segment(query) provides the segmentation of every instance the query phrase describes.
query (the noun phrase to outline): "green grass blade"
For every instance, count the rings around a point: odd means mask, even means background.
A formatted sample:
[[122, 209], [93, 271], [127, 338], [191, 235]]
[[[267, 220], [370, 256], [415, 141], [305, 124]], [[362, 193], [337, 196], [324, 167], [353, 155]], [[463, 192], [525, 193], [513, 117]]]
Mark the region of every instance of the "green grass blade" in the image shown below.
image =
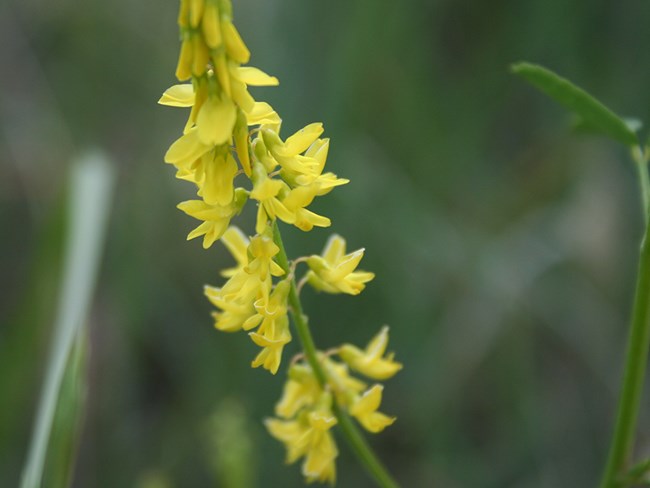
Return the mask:
[[550, 97], [575, 114], [581, 119], [580, 126], [590, 131], [605, 135], [628, 146], [634, 146], [638, 144], [638, 139], [635, 131], [638, 127], [638, 123], [634, 125], [628, 123], [588, 93], [555, 73], [541, 66], [525, 62], [521, 62], [511, 66], [512, 72], [521, 77]]
[[70, 486], [83, 424], [87, 385], [86, 380], [88, 349], [88, 331], [83, 329], [78, 334], [69, 357], [62, 382], [48, 446], [43, 475], [42, 488], [64, 488]]
[[63, 276], [56, 317], [46, 369], [46, 373], [37, 410], [35, 424], [21, 483], [21, 488], [37, 488], [41, 486], [48, 444], [58, 403], [59, 394], [73, 344], [85, 322], [97, 275], [111, 200], [114, 172], [106, 158], [97, 152], [83, 156], [74, 166], [71, 175], [68, 230], [67, 234]]

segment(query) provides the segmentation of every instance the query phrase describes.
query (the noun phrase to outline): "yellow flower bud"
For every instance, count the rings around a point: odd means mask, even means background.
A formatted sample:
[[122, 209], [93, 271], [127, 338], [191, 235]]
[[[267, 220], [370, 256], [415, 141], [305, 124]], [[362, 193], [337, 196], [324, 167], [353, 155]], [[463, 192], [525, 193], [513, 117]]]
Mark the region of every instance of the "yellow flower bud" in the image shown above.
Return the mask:
[[206, 72], [208, 63], [210, 59], [209, 51], [203, 39], [200, 35], [192, 35], [192, 48], [193, 52], [192, 63], [192, 74], [196, 76], [201, 76]]
[[192, 72], [192, 62], [193, 52], [192, 43], [189, 34], [185, 34], [181, 45], [181, 49], [176, 70], [176, 76], [179, 81], [184, 81], [190, 79]]
[[212, 1], [208, 1], [205, 6], [202, 22], [202, 29], [205, 40], [208, 46], [213, 49], [219, 47], [223, 41], [221, 31], [218, 6]]
[[205, 0], [190, 0], [190, 14], [189, 21], [190, 19], [190, 24], [194, 29], [198, 26], [201, 20], [203, 13], [205, 2]]
[[246, 118], [241, 110], [237, 110], [237, 120], [234, 129], [234, 139], [237, 156], [245, 174], [249, 177], [251, 176], [251, 168], [249, 150], [249, 138], [248, 129], [246, 121]]
[[228, 57], [240, 64], [247, 64], [250, 58], [250, 53], [234, 25], [229, 21], [224, 21], [221, 25], [227, 53]]

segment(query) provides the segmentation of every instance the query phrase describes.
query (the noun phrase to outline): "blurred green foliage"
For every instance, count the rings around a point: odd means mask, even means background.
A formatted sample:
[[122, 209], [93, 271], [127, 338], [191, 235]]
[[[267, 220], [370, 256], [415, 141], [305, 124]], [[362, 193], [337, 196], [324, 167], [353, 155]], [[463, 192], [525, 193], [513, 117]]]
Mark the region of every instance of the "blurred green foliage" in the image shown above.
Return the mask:
[[[377, 272], [377, 278], [359, 298], [303, 293], [318, 346], [324, 348], [346, 341], [364, 344], [384, 323], [391, 324], [391, 345], [406, 368], [385, 386], [384, 409], [399, 421], [371, 443], [405, 487], [569, 487], [594, 485], [604, 463], [617, 392], [641, 221], [633, 169], [620, 148], [600, 139], [570, 135], [563, 112], [507, 72], [508, 64], [524, 58], [548, 66], [584, 87], [618, 113], [650, 120], [650, 66], [643, 57], [650, 40], [650, 4], [641, 0], [360, 1], [234, 0], [235, 20], [252, 53], [251, 64], [280, 77], [281, 87], [254, 91], [283, 115], [285, 135], [312, 121], [323, 121], [332, 143], [328, 166], [353, 182], [316, 204], [353, 248], [365, 246], [364, 268]], [[0, 4], [0, 177], [1, 265], [5, 280], [0, 306], [0, 486], [15, 486], [23, 462], [50, 333], [60, 271], [66, 175], [70, 159], [88, 145], [100, 146], [118, 162], [120, 177], [104, 263], [91, 320], [87, 364], [87, 403], [73, 486], [226, 486], [215, 464], [221, 444], [210, 422], [227, 397], [241, 406], [238, 414], [250, 443], [250, 477], [257, 486], [302, 486], [299, 468], [283, 466], [284, 450], [263, 431], [262, 418], [271, 414], [285, 377], [247, 368], [256, 348], [245, 336], [214, 332], [201, 285], [222, 283], [217, 271], [231, 262], [220, 244], [205, 252], [197, 241], [184, 242], [193, 222], [174, 207], [193, 193], [190, 185], [176, 180], [161, 158], [184, 121], [185, 113], [155, 105], [158, 95], [172, 83], [177, 51], [176, 2], [11, 1]], [[320, 251], [329, 231], [320, 229], [307, 235], [293, 230], [285, 238], [290, 256]], [[340, 487], [365, 487], [371, 484], [343, 445], [338, 463]], [[650, 452], [649, 417], [642, 415], [639, 451]]]

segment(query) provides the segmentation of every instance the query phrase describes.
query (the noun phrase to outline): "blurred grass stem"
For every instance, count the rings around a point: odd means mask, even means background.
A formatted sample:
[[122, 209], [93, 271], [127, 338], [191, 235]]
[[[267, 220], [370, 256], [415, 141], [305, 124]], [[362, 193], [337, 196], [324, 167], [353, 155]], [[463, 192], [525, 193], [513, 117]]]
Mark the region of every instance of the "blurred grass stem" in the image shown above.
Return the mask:
[[601, 484], [601, 488], [613, 488], [620, 485], [617, 480], [622, 475], [628, 464], [632, 453], [647, 362], [650, 342], [650, 229], [648, 223], [648, 214], [649, 188], [647, 168], [647, 159], [643, 152], [640, 150], [633, 153], [639, 172], [645, 212], [645, 230], [642, 238], [631, 324], [626, 351], [624, 374], [613, 437], [604, 475]]
[[[388, 472], [372, 450], [359, 430], [352, 420], [339, 406], [334, 399], [333, 409], [344, 437], [359, 460], [381, 488], [398, 488], [399, 486]], [[327, 382], [325, 373], [319, 362], [316, 348], [308, 324], [307, 318], [304, 314], [294, 278], [292, 276], [289, 298], [294, 324], [303, 347], [304, 354], [321, 386], [325, 387]], [[280, 250], [277, 256], [278, 263], [288, 274], [290, 267], [278, 225], [274, 222], [273, 227], [274, 241]]]
[[81, 330], [86, 319], [97, 276], [110, 205], [114, 174], [110, 164], [102, 154], [89, 153], [73, 166], [70, 184], [70, 195], [68, 213], [69, 219], [66, 241], [63, 278], [61, 283], [57, 314], [51, 341], [44, 382], [39, 400], [34, 427], [27, 458], [22, 475], [21, 488], [37, 488], [41, 486], [49, 439], [51, 434], [63, 378], [73, 345]]

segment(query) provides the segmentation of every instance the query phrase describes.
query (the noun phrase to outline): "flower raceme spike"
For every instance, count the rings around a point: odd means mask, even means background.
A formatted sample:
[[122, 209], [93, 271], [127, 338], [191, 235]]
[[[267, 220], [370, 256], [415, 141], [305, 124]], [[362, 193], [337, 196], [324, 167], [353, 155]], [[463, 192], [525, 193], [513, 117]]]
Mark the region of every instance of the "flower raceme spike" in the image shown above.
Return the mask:
[[[279, 220], [308, 233], [315, 227], [330, 227], [331, 219], [307, 209], [317, 198], [350, 181], [325, 170], [330, 144], [321, 122], [311, 123], [286, 138], [281, 137], [282, 118], [269, 103], [254, 100], [248, 87], [279, 85], [277, 78], [246, 64], [252, 55], [233, 23], [231, 0], [181, 0], [178, 20], [181, 44], [176, 70], [177, 83], [165, 90], [158, 102], [165, 106], [189, 109], [186, 124], [163, 158], [176, 169], [176, 177], [194, 184], [197, 197], [177, 204], [180, 210], [201, 222], [186, 238], [203, 237], [203, 247], [208, 249], [219, 239], [235, 259], [235, 265], [220, 272], [225, 281], [221, 286], [205, 286], [204, 293], [216, 310], [212, 313], [215, 329], [225, 332], [247, 331], [252, 343], [259, 348], [250, 364], [276, 374], [281, 367], [284, 349], [292, 340], [288, 317], [291, 312], [304, 352], [288, 368], [289, 377], [275, 411], [278, 418], [266, 419], [267, 431], [285, 445], [289, 464], [302, 459], [302, 472], [307, 482], [335, 482], [338, 451], [331, 429], [339, 428], [382, 487], [395, 486], [358, 431], [354, 420], [340, 416], [343, 411], [369, 432], [379, 433], [396, 419], [379, 411], [383, 390], [381, 383], [370, 386], [352, 374], [358, 373], [378, 381], [392, 377], [402, 366], [385, 353], [388, 340], [387, 328], [382, 329], [364, 350], [347, 343], [326, 353], [315, 350], [294, 279], [298, 263], [306, 262], [309, 267], [305, 280], [318, 290], [333, 293], [359, 294], [375, 274], [357, 269], [365, 251], [361, 249], [347, 254], [345, 240], [336, 234], [330, 237], [321, 256], [301, 257], [289, 264], [277, 225]], [[251, 199], [257, 207], [254, 236], [230, 224]]]

